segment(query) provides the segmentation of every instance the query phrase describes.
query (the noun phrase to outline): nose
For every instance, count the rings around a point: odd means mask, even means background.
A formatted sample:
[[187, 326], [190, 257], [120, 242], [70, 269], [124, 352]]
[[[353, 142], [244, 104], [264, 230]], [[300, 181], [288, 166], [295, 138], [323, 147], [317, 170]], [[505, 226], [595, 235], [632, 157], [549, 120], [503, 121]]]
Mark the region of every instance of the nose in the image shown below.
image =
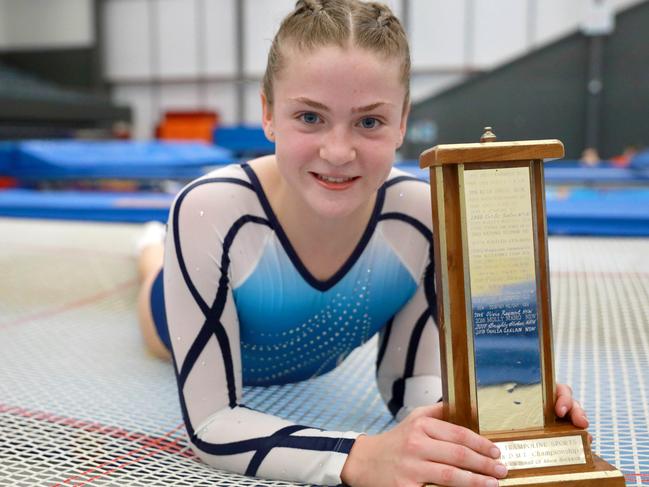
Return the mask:
[[323, 137], [319, 153], [320, 158], [334, 165], [342, 165], [352, 161], [356, 158], [356, 150], [354, 147], [352, 135], [346, 127], [334, 127]]

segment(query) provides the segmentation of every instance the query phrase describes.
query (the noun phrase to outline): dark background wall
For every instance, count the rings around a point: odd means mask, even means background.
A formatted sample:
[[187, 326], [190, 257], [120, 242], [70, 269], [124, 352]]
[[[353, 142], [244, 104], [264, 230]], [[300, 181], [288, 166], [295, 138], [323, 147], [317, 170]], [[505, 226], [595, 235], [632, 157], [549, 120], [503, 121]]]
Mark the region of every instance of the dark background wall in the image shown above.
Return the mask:
[[118, 126], [121, 135], [132, 120], [131, 108], [124, 106], [118, 106], [110, 100], [102, 69], [102, 40], [101, 0], [93, 0], [94, 41], [85, 46], [29, 49], [24, 47], [0, 52], [0, 140], [65, 137], [113, 137]]
[[0, 53], [0, 63], [15, 68], [44, 80], [50, 81], [58, 85], [82, 91], [98, 92], [103, 90], [102, 76], [98, 66], [99, 58], [96, 47], [83, 48], [28, 50]]
[[109, 94], [104, 80], [103, 65], [103, 22], [101, 17], [103, 10], [102, 5], [105, 0], [92, 0], [92, 16], [91, 20], [94, 33], [94, 39], [89, 45], [63, 48], [59, 47], [52, 48], [28, 49], [24, 48], [0, 52], [0, 63], [59, 86], [82, 92], [104, 95]]
[[[440, 143], [478, 142], [484, 126], [492, 126], [500, 140], [517, 140], [555, 138], [562, 140], [566, 148], [566, 157], [576, 159], [587, 145], [595, 145], [603, 158], [616, 155], [629, 145], [649, 146], [649, 43], [646, 38], [649, 25], [649, 4], [643, 3], [617, 15], [615, 31], [611, 35], [593, 38], [578, 32], [485, 74], [481, 74], [419, 103], [412, 107], [409, 132], [402, 151], [406, 158], [417, 158], [423, 150]], [[602, 89], [593, 91], [593, 59]]]
[[604, 155], [618, 154], [627, 145], [649, 146], [649, 5], [645, 3], [618, 16], [618, 26], [614, 35], [607, 39], [604, 45], [604, 67], [601, 122], [601, 150]]

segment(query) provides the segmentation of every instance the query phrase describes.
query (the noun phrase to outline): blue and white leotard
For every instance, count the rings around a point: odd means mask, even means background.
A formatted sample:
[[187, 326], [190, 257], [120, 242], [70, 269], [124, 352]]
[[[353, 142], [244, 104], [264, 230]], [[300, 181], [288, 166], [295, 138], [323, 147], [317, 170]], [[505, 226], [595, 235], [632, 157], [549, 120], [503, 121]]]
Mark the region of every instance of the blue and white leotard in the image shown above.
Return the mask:
[[380, 340], [377, 362], [377, 383], [389, 410], [400, 420], [417, 406], [434, 403], [442, 397], [435, 306], [429, 186], [395, 169], [379, 191], [373, 214], [356, 249], [339, 271], [325, 282], [314, 278], [300, 261], [278, 221], [251, 166], [243, 164], [221, 168], [189, 184], [178, 195], [171, 210], [166, 243], [164, 271], [164, 301], [168, 331], [167, 341], [172, 348], [184, 420], [194, 450], [203, 461], [220, 468], [249, 475], [319, 484], [340, 484], [340, 473], [358, 432], [325, 431], [292, 423], [245, 407], [241, 386], [279, 384], [307, 379], [330, 371], [354, 349], [378, 332]]

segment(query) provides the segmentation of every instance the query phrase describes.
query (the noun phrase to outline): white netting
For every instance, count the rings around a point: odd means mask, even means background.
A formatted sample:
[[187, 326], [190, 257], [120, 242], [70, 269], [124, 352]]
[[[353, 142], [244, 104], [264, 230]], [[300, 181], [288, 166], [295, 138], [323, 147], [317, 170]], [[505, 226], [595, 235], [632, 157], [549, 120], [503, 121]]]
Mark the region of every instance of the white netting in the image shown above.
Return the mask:
[[[199, 462], [189, 451], [182, 426], [172, 366], [145, 354], [137, 326], [135, 307], [137, 287], [133, 247], [140, 226], [0, 219], [0, 361], [0, 485], [268, 485], [290, 484], [247, 478], [215, 470]], [[571, 383], [590, 415], [596, 452], [625, 472], [629, 485], [649, 485], [649, 415], [647, 398], [649, 361], [649, 240], [552, 238], [550, 247], [557, 372], [559, 380]], [[375, 340], [351, 355], [342, 367], [316, 380], [288, 386], [246, 389], [247, 405], [305, 424], [332, 429], [380, 432], [393, 423], [374, 386]]]
[[552, 300], [555, 329], [555, 357], [558, 379], [571, 385], [588, 413], [594, 438], [594, 451], [627, 474], [627, 485], [649, 485], [649, 258], [649, 239], [620, 239], [554, 238], [550, 240]]

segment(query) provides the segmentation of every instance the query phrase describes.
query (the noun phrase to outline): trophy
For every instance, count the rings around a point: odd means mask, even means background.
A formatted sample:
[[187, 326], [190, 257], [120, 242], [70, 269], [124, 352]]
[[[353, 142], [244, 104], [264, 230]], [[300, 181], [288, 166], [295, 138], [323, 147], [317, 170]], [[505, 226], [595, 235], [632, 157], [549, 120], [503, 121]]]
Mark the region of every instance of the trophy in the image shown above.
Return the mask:
[[543, 164], [544, 159], [564, 157], [563, 144], [557, 140], [498, 142], [490, 127], [486, 127], [480, 143], [439, 145], [420, 154], [420, 168], [430, 168], [438, 317], [442, 363], [444, 414], [447, 420], [470, 429], [494, 441], [501, 451], [501, 460], [509, 469], [508, 477], [499, 481], [501, 486], [586, 486], [595, 483], [602, 486], [625, 486], [623, 474], [591, 452], [587, 432], [554, 415], [555, 389]]

